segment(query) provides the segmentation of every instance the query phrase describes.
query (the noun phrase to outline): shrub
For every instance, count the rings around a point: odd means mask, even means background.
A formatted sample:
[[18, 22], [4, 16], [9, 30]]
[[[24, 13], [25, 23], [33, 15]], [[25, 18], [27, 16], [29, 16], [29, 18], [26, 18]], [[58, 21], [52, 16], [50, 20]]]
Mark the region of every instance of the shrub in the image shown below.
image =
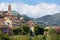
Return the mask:
[[37, 38], [38, 36], [39, 40], [46, 40], [46, 35], [38, 35]]
[[3, 34], [2, 38], [4, 39], [2, 40], [9, 40], [9, 38], [8, 34]]
[[20, 28], [17, 28], [13, 29], [13, 34], [16, 35], [20, 34], [21, 33], [21, 29]]
[[49, 29], [46, 40], [57, 40], [57, 34], [55, 29], [51, 28], [52, 29]]
[[35, 25], [34, 29], [35, 35], [44, 34], [44, 28], [40, 27], [37, 25]]
[[32, 40], [46, 40], [46, 35], [40, 35], [32, 37]]
[[31, 39], [34, 40], [38, 40], [40, 39], [36, 36], [35, 36]]
[[0, 40], [2, 40], [2, 35], [3, 35], [0, 29]]
[[57, 38], [59, 39], [56, 40], [60, 40], [60, 35], [59, 34]]
[[27, 25], [25, 23], [22, 27], [22, 34], [25, 35], [29, 33], [30, 29], [31, 28]]

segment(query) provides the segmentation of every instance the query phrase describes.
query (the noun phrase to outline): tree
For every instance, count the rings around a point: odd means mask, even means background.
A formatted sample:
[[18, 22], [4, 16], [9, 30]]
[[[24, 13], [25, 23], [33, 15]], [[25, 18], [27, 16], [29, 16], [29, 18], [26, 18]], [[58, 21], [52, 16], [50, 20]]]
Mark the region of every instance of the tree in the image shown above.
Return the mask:
[[0, 40], [2, 40], [2, 35], [3, 35], [0, 29]]
[[30, 28], [27, 24], [23, 24], [22, 29], [22, 34], [25, 35], [29, 33], [30, 29]]
[[3, 34], [2, 38], [4, 39], [2, 40], [9, 40], [9, 35], [7, 34]]
[[14, 29], [13, 30], [13, 34], [17, 35], [21, 33], [21, 29], [20, 28], [16, 28]]
[[40, 27], [42, 26], [35, 25], [34, 29], [35, 35], [43, 34], [44, 32], [44, 28]]

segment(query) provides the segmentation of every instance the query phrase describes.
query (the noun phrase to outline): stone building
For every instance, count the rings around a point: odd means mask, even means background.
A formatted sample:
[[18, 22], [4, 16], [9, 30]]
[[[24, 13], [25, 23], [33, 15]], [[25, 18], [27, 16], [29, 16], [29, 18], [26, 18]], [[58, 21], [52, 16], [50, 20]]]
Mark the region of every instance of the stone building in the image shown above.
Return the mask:
[[20, 27], [18, 28], [20, 28], [24, 22], [23, 23], [24, 18], [23, 17], [19, 17], [19, 20], [17, 16], [12, 15], [11, 6], [11, 4], [9, 4], [8, 7], [8, 11], [2, 11], [4, 10], [0, 11], [0, 30], [1, 28], [3, 33], [8, 33], [12, 32], [12, 28]]
[[35, 25], [32, 20], [30, 20], [28, 21], [28, 25], [29, 25], [32, 32], [32, 35], [36, 35], [34, 33], [34, 27]]

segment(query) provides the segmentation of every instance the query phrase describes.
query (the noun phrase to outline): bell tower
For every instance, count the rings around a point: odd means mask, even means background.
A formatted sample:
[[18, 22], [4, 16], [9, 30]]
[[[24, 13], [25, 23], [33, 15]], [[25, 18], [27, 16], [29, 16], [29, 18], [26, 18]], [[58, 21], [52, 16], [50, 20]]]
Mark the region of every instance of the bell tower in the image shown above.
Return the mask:
[[8, 7], [8, 13], [10, 16], [11, 12], [11, 4], [9, 4]]

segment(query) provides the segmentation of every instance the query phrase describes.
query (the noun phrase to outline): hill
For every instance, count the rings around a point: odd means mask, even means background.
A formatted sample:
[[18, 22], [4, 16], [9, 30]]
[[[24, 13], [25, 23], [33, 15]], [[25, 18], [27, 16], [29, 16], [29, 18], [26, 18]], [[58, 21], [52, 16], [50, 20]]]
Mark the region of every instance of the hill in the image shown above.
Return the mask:
[[53, 15], [48, 15], [38, 18], [35, 20], [37, 24], [45, 26], [60, 26], [60, 13], [57, 13]]
[[20, 16], [24, 17], [24, 19], [26, 22], [30, 20], [31, 20], [37, 24], [39, 25], [46, 26], [60, 26], [60, 13], [57, 13], [53, 15], [47, 15], [34, 19], [35, 18], [31, 18], [25, 15], [19, 15], [21, 14], [16, 11], [12, 11], [12, 14], [16, 16]]
[[35, 18], [31, 18], [25, 15], [21, 15], [16, 11], [12, 11], [12, 14], [16, 16], [17, 16], [18, 13], [19, 16], [23, 16], [25, 21], [27, 22], [27, 21], [31, 20], [37, 24], [39, 25], [46, 26], [60, 26], [60, 13], [57, 13], [53, 15], [47, 15], [34, 19]]

